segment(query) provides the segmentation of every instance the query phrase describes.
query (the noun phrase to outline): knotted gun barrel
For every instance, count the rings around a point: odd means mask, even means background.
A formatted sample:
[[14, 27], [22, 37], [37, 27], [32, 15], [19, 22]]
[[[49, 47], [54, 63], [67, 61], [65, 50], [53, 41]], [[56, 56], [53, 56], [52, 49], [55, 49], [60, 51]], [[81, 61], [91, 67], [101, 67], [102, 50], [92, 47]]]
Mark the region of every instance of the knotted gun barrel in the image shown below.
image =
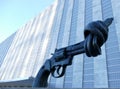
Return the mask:
[[[62, 77], [65, 73], [66, 67], [72, 64], [72, 60], [74, 56], [79, 54], [86, 53], [87, 56], [90, 57], [92, 56], [95, 57], [101, 54], [101, 47], [106, 41], [108, 37], [108, 33], [109, 29], [108, 28], [111, 23], [112, 23], [113, 19], [114, 18], [109, 18], [104, 21], [95, 21], [88, 24], [85, 28], [84, 32], [84, 36], [85, 40], [79, 43], [65, 47], [60, 49], [56, 49], [55, 52], [51, 58], [47, 60], [46, 61], [39, 71], [33, 83], [33, 87], [47, 87], [47, 81], [50, 74], [51, 73], [53, 77], [57, 78]], [[55, 71], [58, 75], [58, 76], [55, 75]]]
[[87, 53], [85, 54], [89, 57], [93, 56], [93, 57], [97, 56], [101, 54], [101, 47], [106, 41], [108, 37], [108, 33], [109, 29], [108, 28], [111, 23], [112, 23], [113, 19], [114, 18], [109, 18], [104, 21], [95, 21], [90, 23], [85, 27], [84, 34], [85, 40], [81, 42], [67, 47], [66, 50], [67, 55], [73, 55], [73, 56], [78, 54], [85, 53]]

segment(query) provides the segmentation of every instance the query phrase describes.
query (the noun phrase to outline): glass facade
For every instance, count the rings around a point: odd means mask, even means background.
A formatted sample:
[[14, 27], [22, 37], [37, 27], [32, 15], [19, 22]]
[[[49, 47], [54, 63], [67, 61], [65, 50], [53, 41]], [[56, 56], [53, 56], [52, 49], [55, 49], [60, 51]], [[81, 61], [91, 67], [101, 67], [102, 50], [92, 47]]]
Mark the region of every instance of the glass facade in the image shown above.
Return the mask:
[[0, 66], [1, 66], [4, 60], [9, 49], [9, 47], [10, 47], [16, 33], [15, 33], [10, 36], [10, 37], [0, 44]]
[[[107, 70], [106, 55], [105, 49], [105, 45], [103, 45], [102, 48], [102, 55], [98, 56], [100, 57], [95, 57], [94, 60], [94, 87], [99, 88], [99, 87], [103, 88], [107, 88], [108, 86], [108, 81]], [[93, 11], [93, 20], [99, 20], [97, 19], [102, 20], [103, 20], [103, 16], [101, 15], [104, 15], [100, 12], [102, 12], [102, 4], [101, 0], [95, 1], [97, 0], [93, 0], [93, 8], [94, 6]]]
[[112, 24], [109, 28], [109, 34], [107, 42], [102, 46], [102, 55], [101, 55], [97, 57], [88, 57], [84, 54], [78, 55], [73, 58], [72, 65], [67, 67], [66, 72], [64, 76], [60, 78], [54, 78], [50, 75], [48, 82], [49, 82], [48, 87], [49, 88], [120, 88], [120, 32], [120, 12], [117, 10], [120, 8], [120, 4], [119, 1], [115, 0], [56, 0], [53, 4], [44, 11], [34, 18], [32, 19], [18, 30], [17, 32], [12, 35], [2, 43], [0, 45], [0, 80], [4, 80], [21, 79], [28, 78], [32, 76], [35, 77], [41, 66], [42, 66], [46, 59], [48, 59], [52, 56], [51, 53], [55, 53], [54, 52], [57, 47], [57, 49], [70, 45], [77, 43], [84, 40], [84, 28], [89, 22], [99, 20], [105, 20], [105, 19], [110, 17], [114, 17], [114, 20]]
[[[83, 88], [92, 88], [94, 85], [94, 68], [93, 70], [94, 66], [94, 61], [92, 57], [90, 57], [90, 58], [85, 55], [87, 54], [84, 54], [83, 61], [84, 59], [83, 66]], [[92, 0], [85, 0], [85, 26], [90, 22], [92, 21], [92, 8], [93, 10], [92, 5]]]
[[[117, 29], [116, 31], [115, 20], [112, 25], [110, 27], [108, 40], [106, 44], [106, 52], [107, 62], [108, 80], [108, 86], [112, 88], [117, 87], [115, 88], [119, 88], [120, 86], [120, 80], [119, 76], [120, 72], [119, 68], [120, 66], [120, 62], [117, 60], [120, 60], [120, 53], [118, 40]], [[111, 5], [112, 2], [109, 0], [102, 0], [103, 15], [103, 19], [107, 18], [108, 17], [113, 17], [112, 3]], [[115, 63], [116, 62], [118, 63]]]

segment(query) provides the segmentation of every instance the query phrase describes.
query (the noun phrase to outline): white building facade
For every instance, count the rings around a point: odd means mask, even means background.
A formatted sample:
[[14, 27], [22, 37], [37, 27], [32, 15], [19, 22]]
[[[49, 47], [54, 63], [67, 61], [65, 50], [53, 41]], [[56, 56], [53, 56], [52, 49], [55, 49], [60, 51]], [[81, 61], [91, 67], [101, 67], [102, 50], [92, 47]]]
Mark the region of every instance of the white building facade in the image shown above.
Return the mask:
[[120, 88], [120, 14], [119, 10], [120, 6], [120, 1], [118, 0], [56, 0], [52, 5], [33, 19], [31, 20], [17, 31], [14, 35], [14, 37], [12, 36], [5, 40], [4, 46], [0, 46], [0, 48], [4, 47], [8, 51], [2, 52], [4, 51], [0, 50], [1, 56], [0, 60], [1, 64], [0, 71], [0, 80], [11, 80], [28, 78], [32, 76], [35, 77], [41, 66], [42, 66], [46, 59], [48, 59], [51, 57], [51, 53], [54, 53], [55, 48], [60, 48], [77, 43], [84, 40], [84, 34], [83, 36], [84, 28], [89, 22], [99, 20], [105, 20], [105, 19], [113, 16], [114, 20], [112, 24], [109, 28], [109, 34], [107, 42], [102, 47], [102, 55], [101, 55], [97, 57], [88, 57], [84, 54], [78, 55], [74, 57], [72, 65], [67, 67], [66, 74], [61, 78], [56, 78], [50, 77], [49, 83], [48, 87], [53, 88]]

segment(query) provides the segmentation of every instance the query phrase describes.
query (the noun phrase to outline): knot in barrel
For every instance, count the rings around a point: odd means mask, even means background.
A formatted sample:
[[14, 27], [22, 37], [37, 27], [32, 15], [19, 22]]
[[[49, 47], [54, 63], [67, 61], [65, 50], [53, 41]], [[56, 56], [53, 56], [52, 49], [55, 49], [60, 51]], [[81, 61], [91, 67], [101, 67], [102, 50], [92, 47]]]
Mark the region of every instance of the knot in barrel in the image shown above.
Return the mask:
[[87, 56], [89, 57], [93, 56], [94, 57], [101, 54], [101, 47], [107, 39], [108, 37], [108, 27], [105, 22], [101, 21], [94, 21], [96, 22], [92, 22], [88, 24], [85, 28], [84, 32], [85, 42], [84, 46], [85, 50]]

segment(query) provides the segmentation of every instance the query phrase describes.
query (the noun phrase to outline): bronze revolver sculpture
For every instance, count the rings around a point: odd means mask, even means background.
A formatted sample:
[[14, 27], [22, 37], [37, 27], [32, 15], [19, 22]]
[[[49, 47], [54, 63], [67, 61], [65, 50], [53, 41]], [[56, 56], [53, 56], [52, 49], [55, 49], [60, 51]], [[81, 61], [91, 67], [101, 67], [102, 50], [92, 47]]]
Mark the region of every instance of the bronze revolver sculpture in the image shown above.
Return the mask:
[[64, 76], [65, 72], [67, 66], [72, 65], [72, 60], [74, 56], [79, 54], [86, 53], [87, 56], [90, 57], [92, 56], [95, 57], [101, 54], [101, 47], [106, 41], [108, 37], [108, 30], [109, 32], [108, 26], [112, 23], [113, 19], [114, 18], [109, 18], [104, 21], [95, 21], [90, 23], [85, 27], [84, 34], [85, 40], [79, 43], [65, 47], [60, 49], [56, 49], [55, 52], [51, 58], [45, 61], [45, 62], [39, 71], [33, 83], [32, 87], [47, 87], [47, 81], [50, 74], [50, 72], [52, 76], [56, 78], [58, 78]]

